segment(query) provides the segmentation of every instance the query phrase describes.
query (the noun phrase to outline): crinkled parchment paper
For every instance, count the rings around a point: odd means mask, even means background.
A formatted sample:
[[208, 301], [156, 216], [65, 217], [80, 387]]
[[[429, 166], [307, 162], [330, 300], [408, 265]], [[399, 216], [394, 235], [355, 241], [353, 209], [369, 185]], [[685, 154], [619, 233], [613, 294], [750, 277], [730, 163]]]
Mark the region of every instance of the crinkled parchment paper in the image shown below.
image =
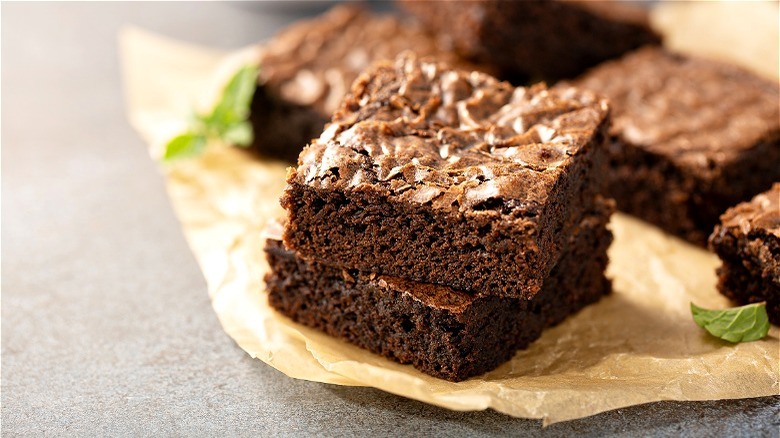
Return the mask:
[[[267, 304], [262, 279], [267, 266], [263, 256], [261, 233], [266, 221], [283, 214], [277, 200], [284, 186], [285, 166], [279, 162], [258, 160], [235, 148], [214, 148], [199, 158], [162, 167], [167, 179], [167, 189], [191, 247], [206, 278], [213, 306], [225, 330], [245, 351], [292, 377], [342, 385], [368, 386], [455, 410], [481, 410], [489, 407], [513, 416], [544, 419], [546, 424], [588, 416], [611, 409], [660, 400], [712, 400], [776, 395], [780, 390], [780, 332], [775, 326], [765, 340], [734, 345], [712, 338], [692, 322], [688, 302], [716, 309], [730, 304], [714, 290], [716, 257], [626, 215], [616, 214], [611, 224], [615, 237], [608, 274], [614, 279], [614, 293], [546, 332], [531, 347], [490, 373], [458, 384], [439, 380], [294, 323], [272, 311]], [[209, 101], [236, 66], [255, 60], [259, 47], [227, 54], [181, 44], [134, 29], [126, 29], [120, 37], [129, 119], [148, 143], [154, 157], [160, 144], [183, 127], [183, 121], [192, 107]], [[674, 22], [674, 12], [665, 11], [665, 23]]]

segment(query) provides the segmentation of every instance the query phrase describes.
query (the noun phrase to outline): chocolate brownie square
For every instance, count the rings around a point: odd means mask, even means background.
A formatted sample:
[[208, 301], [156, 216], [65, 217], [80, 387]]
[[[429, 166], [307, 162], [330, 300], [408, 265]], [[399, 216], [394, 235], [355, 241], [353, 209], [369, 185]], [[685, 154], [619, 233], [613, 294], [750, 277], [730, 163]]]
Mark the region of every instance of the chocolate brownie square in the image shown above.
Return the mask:
[[643, 48], [620, 59], [596, 67], [574, 83], [578, 86], [591, 89], [609, 98], [613, 119], [610, 132], [608, 194], [616, 199], [619, 209], [640, 217], [692, 242], [703, 246], [719, 217], [727, 208], [769, 188], [773, 181], [780, 180], [780, 95], [777, 84], [766, 81], [738, 67], [672, 53], [658, 48]]
[[718, 288], [721, 293], [740, 304], [745, 304], [766, 301], [768, 315], [771, 322], [780, 326], [780, 183], [776, 183], [770, 190], [754, 197], [751, 201], [742, 203], [726, 211], [721, 217], [721, 223], [717, 225], [709, 240], [709, 244], [722, 260], [722, 266], [718, 268]]
[[301, 21], [283, 30], [265, 45], [260, 61], [259, 85], [252, 102], [251, 117], [255, 135], [253, 149], [263, 154], [281, 158], [294, 162], [303, 147], [313, 138], [317, 137], [359, 73], [373, 62], [382, 59], [393, 59], [404, 50], [412, 50], [421, 56], [432, 56], [447, 62], [467, 64], [449, 51], [439, 47], [434, 38], [430, 36], [418, 25], [387, 14], [373, 14], [356, 5], [340, 5], [313, 19]]
[[448, 380], [459, 381], [491, 370], [512, 357], [517, 350], [526, 347], [540, 336], [544, 327], [556, 324], [609, 292], [611, 284], [604, 276], [611, 234], [605, 227], [610, 212], [609, 205], [602, 204], [600, 211], [592, 213], [582, 220], [571, 237], [566, 249], [539, 293], [530, 300], [504, 298], [473, 291], [467, 293], [440, 286], [354, 270], [335, 268], [313, 261], [306, 261], [284, 247], [278, 237], [267, 240], [265, 249], [271, 268], [266, 280], [269, 303], [277, 310], [297, 322], [318, 329], [403, 364], [411, 364], [422, 372]]
[[624, 2], [606, 1], [455, 0], [443, 1], [417, 0], [401, 0], [402, 7], [413, 14], [438, 34], [444, 44], [453, 46], [458, 53], [469, 59], [498, 68], [508, 77], [526, 76], [551, 80], [574, 77], [592, 66], [644, 45], [660, 43], [660, 37], [648, 27], [647, 9]]
[[529, 88], [515, 88], [484, 74], [453, 69], [441, 63], [421, 61], [407, 54], [392, 62], [379, 62], [360, 77], [322, 135], [301, 153], [298, 168], [290, 170], [281, 203], [288, 213], [284, 237], [285, 245], [304, 256], [330, 265], [373, 272], [465, 290], [475, 290], [506, 297], [530, 297], [537, 293], [561, 252], [570, 233], [591, 203], [602, 171], [598, 157], [604, 143], [608, 119], [608, 104], [591, 94], [573, 88], [551, 91], [542, 84]]

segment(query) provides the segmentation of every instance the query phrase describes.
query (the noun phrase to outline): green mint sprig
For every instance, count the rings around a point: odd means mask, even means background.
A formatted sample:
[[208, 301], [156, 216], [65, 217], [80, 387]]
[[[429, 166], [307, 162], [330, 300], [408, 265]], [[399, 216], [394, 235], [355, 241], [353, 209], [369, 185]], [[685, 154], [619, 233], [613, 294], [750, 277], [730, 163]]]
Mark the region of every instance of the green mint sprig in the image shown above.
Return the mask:
[[766, 336], [770, 327], [765, 302], [720, 310], [710, 310], [699, 307], [692, 303], [690, 305], [693, 318], [697, 325], [703, 328], [711, 334], [719, 338], [733, 343], [754, 341], [761, 339]]
[[245, 147], [250, 145], [253, 139], [252, 127], [248, 120], [252, 98], [255, 91], [258, 72], [258, 67], [249, 65], [237, 71], [224, 88], [220, 99], [209, 114], [195, 114], [191, 121], [187, 131], [173, 138], [166, 144], [163, 160], [167, 162], [178, 159], [196, 156], [202, 152], [211, 141], [220, 141], [227, 144]]

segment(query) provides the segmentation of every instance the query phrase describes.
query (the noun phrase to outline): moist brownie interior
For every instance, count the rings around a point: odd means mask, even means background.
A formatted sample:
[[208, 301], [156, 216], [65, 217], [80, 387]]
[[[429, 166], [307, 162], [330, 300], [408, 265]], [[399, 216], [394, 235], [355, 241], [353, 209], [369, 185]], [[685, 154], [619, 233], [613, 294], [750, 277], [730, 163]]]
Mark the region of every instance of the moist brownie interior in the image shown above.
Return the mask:
[[313, 261], [306, 261], [284, 247], [278, 237], [268, 239], [266, 249], [271, 270], [266, 277], [269, 302], [275, 309], [300, 323], [316, 328], [404, 364], [411, 364], [425, 373], [449, 380], [458, 381], [489, 371], [512, 357], [517, 349], [524, 348], [540, 336], [544, 327], [556, 324], [610, 291], [610, 282], [603, 275], [608, 261], [606, 251], [612, 238], [605, 226], [611, 211], [611, 203], [600, 203], [599, 211], [588, 214], [577, 226], [563, 254], [539, 293], [531, 300], [502, 298], [474, 291], [466, 293], [449, 288], [371, 273], [332, 267]]

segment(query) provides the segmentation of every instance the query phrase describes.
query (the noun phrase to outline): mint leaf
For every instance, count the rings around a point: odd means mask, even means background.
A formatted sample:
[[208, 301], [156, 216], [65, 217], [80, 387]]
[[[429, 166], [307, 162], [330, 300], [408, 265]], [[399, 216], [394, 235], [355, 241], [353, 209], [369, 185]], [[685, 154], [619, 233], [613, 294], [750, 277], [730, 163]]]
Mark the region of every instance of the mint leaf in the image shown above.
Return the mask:
[[195, 114], [191, 121], [187, 131], [171, 139], [166, 145], [163, 161], [168, 161], [195, 156], [201, 153], [210, 142], [217, 141], [238, 146], [249, 146], [253, 139], [252, 125], [247, 121], [249, 116], [251, 103], [256, 86], [258, 68], [254, 66], [244, 66], [234, 74], [224, 88], [218, 102], [209, 114]]
[[234, 124], [227, 128], [222, 137], [225, 142], [239, 146], [249, 146], [253, 139], [252, 125], [248, 122], [244, 121], [239, 123]]
[[221, 134], [225, 133], [228, 127], [232, 125], [246, 120], [249, 114], [249, 108], [255, 90], [258, 73], [258, 69], [253, 66], [245, 66], [238, 71], [230, 80], [223, 90], [222, 97], [213, 110], [211, 114], [203, 118], [204, 123], [209, 127], [216, 129]]
[[754, 341], [761, 339], [767, 335], [769, 328], [769, 323], [765, 303], [759, 303], [738, 307], [720, 310], [710, 310], [699, 307], [692, 303], [690, 305], [694, 322], [716, 337], [733, 343]]
[[193, 156], [200, 154], [205, 147], [207, 142], [206, 136], [192, 133], [185, 133], [175, 137], [167, 143], [163, 159], [166, 161]]

